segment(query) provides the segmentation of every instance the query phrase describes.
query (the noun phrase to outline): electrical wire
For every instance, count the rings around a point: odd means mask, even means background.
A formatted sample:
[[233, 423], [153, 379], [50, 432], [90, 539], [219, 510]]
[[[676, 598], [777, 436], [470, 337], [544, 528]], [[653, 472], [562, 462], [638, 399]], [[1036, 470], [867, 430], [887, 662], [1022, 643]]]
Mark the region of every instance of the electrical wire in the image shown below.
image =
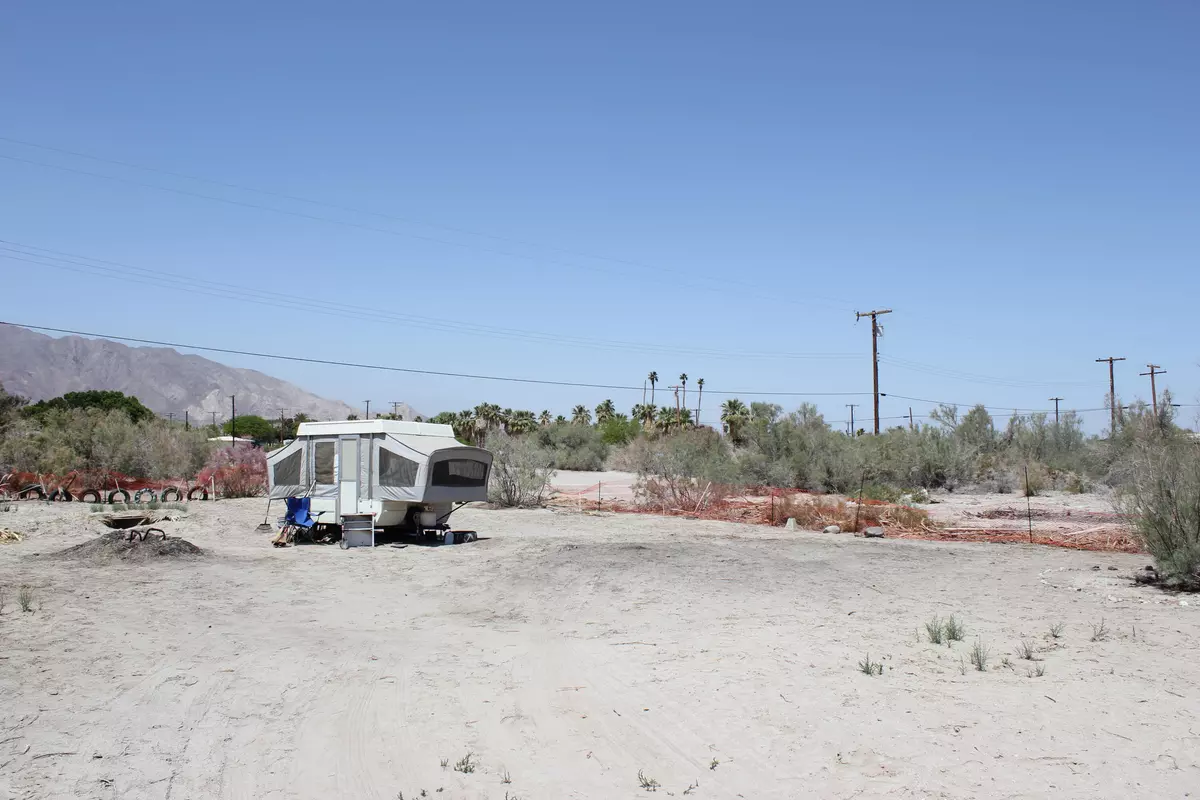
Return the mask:
[[[159, 346], [253, 357], [284, 361], [412, 374], [514, 383], [644, 392], [646, 387], [501, 376], [410, 368], [270, 353], [157, 340], [67, 329], [0, 320], [0, 324], [34, 330]], [[705, 394], [727, 396], [743, 395], [748, 396], [815, 397], [870, 396], [871, 392], [837, 392], [719, 391], [706, 388]]]
[[[545, 258], [511, 251], [479, 246], [431, 236], [329, 217], [208, 194], [60, 165], [0, 153], [0, 158], [14, 162], [117, 182], [240, 207], [272, 212], [277, 214], [404, 238], [410, 238], [453, 247], [472, 249], [500, 256], [572, 269], [581, 269], [604, 274], [613, 274], [613, 270], [578, 263]], [[685, 286], [728, 296], [732, 292], [762, 300], [798, 306], [823, 306], [840, 310], [850, 310], [849, 306], [842, 305], [832, 306], [827, 302], [813, 303], [799, 302], [790, 298], [760, 293], [733, 292], [729, 285], [707, 286], [672, 278], [672, 287]], [[623, 278], [645, 278], [645, 274], [619, 273]], [[819, 297], [806, 292], [807, 297]]]
[[[102, 277], [117, 276], [138, 280], [153, 279], [155, 288], [185, 289], [189, 292], [259, 304], [283, 305], [276, 291], [218, 282], [51, 249], [0, 238], [0, 257], [83, 274], [90, 274]], [[769, 359], [812, 360], [855, 359], [861, 356], [856, 353], [791, 353], [743, 352], [649, 344], [614, 340], [601, 340], [467, 323], [456, 320], [438, 318], [437, 330], [453, 329], [486, 336], [528, 340], [548, 344], [621, 351], [628, 350], [721, 359]], [[430, 318], [324, 300], [310, 309], [312, 313], [351, 319], [370, 319], [428, 330], [430, 326]]]
[[[433, 222], [416, 218], [349, 206], [292, 194], [274, 191], [190, 174], [28, 141], [0, 135], [0, 141], [22, 146], [137, 170], [310, 205], [409, 224], [413, 224], [505, 243], [548, 250], [575, 257], [609, 262], [639, 269], [649, 269], [673, 275], [696, 277], [683, 271], [639, 261], [592, 254], [570, 249]], [[836, 303], [839, 308], [852, 311], [837, 298], [807, 293], [807, 296]], [[724, 286], [730, 283], [757, 289], [756, 285], [723, 278], [707, 280], [719, 281]]]

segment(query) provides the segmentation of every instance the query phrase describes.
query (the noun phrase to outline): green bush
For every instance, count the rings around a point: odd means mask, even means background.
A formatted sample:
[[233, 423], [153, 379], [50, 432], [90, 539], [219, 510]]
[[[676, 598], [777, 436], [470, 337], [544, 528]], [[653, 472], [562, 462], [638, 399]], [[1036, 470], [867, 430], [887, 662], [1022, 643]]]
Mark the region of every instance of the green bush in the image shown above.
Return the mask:
[[1120, 495], [1119, 501], [1124, 511], [1132, 517], [1136, 534], [1155, 561], [1159, 571], [1171, 585], [1194, 590], [1200, 589], [1200, 445], [1193, 442], [1151, 442], [1138, 446], [1133, 454], [1130, 473], [1131, 479]]
[[552, 467], [557, 470], [570, 470], [593, 471], [601, 469], [608, 454], [609, 449], [598, 429], [590, 425], [567, 423], [556, 423], [539, 430], [536, 435], [540, 446], [552, 456]]

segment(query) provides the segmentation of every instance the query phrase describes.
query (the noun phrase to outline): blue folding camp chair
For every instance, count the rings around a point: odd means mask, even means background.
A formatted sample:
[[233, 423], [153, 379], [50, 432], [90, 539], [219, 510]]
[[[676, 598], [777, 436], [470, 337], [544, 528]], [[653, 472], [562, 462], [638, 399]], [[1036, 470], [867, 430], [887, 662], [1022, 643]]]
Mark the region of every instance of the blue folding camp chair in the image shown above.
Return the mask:
[[311, 497], [290, 497], [285, 500], [287, 509], [285, 517], [281, 520], [282, 529], [274, 544], [281, 547], [293, 543], [298, 534], [312, 542], [312, 529], [317, 523], [317, 518], [325, 512], [318, 512], [315, 517], [310, 513], [311, 507]]

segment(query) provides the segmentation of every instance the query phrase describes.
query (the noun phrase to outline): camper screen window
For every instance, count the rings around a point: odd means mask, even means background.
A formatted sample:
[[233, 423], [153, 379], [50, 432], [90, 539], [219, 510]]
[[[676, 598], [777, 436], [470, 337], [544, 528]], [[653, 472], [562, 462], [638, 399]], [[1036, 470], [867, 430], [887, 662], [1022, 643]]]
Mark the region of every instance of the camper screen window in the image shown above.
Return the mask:
[[404, 487], [415, 487], [418, 467], [417, 463], [380, 447], [379, 452], [379, 482], [381, 486]]
[[299, 450], [284, 458], [274, 466], [274, 485], [279, 486], [297, 486], [301, 484], [301, 451]]
[[335, 444], [332, 440], [315, 443], [314, 458], [314, 482], [319, 485], [331, 485], [335, 483], [334, 471], [335, 451]]
[[452, 459], [434, 463], [432, 485], [447, 487], [480, 487], [486, 485], [487, 471], [487, 463], [469, 459]]

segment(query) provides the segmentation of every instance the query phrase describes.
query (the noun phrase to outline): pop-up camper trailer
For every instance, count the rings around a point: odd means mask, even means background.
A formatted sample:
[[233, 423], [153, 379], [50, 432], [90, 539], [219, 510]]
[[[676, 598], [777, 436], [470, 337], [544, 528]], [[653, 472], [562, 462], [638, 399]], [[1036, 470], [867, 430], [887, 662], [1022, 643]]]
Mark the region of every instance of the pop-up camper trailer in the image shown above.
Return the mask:
[[348, 518], [372, 514], [374, 528], [401, 527], [420, 531], [439, 527], [457, 503], [486, 500], [492, 455], [484, 449], [463, 445], [455, 439], [451, 425], [375, 419], [367, 420], [301, 423], [295, 441], [268, 455], [268, 476], [271, 499], [311, 496], [311, 512], [320, 524], [344, 525]]

